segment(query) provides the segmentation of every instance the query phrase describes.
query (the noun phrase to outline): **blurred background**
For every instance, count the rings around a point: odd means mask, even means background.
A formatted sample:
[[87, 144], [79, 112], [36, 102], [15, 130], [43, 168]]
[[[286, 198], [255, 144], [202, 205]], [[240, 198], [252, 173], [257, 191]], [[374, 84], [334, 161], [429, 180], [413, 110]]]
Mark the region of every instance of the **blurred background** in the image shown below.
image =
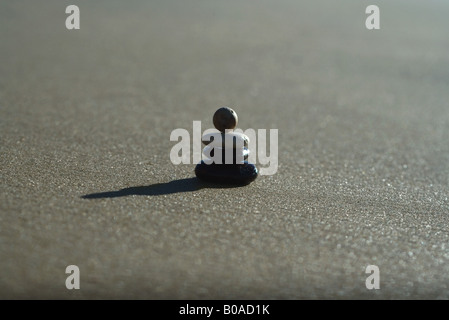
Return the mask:
[[[449, 253], [448, 249], [449, 179], [449, 72], [448, 1], [308, 1], [200, 1], [44, 1], [1, 1], [0, 8], [0, 298], [132, 298], [207, 299], [449, 298]], [[194, 164], [175, 166], [169, 161], [171, 131], [176, 128], [191, 130], [192, 120], [203, 120], [203, 129], [211, 128], [213, 111], [222, 106], [232, 107], [239, 114], [239, 128], [279, 129], [279, 170], [274, 176], [261, 176], [251, 185], [240, 188], [208, 188], [194, 180]], [[65, 268], [72, 263], [81, 268], [81, 291], [65, 289]], [[381, 289], [369, 291], [365, 286], [365, 266], [373, 264], [380, 267]], [[380, 30], [365, 29], [365, 8], [372, 3], [380, 7]], [[65, 29], [66, 7], [72, 3], [80, 7], [80, 30]], [[114, 198], [82, 199], [85, 195], [143, 186], [138, 193], [126, 192]]]

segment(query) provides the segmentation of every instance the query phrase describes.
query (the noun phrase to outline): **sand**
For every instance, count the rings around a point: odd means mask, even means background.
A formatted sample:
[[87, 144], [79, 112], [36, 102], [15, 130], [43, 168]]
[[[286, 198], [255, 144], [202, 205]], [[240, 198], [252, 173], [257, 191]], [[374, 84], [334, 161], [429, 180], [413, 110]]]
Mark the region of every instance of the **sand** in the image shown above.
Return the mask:
[[[0, 299], [364, 299], [449, 299], [449, 69], [448, 4], [444, 1], [377, 1], [381, 14], [381, 30], [368, 31], [365, 27], [367, 1], [128, 1], [77, 1], [81, 12], [81, 30], [65, 29], [65, 8], [71, 1], [1, 1], [0, 11]], [[202, 120], [203, 129], [211, 128], [214, 110], [228, 105], [238, 112], [240, 129], [279, 129], [279, 166], [277, 174], [261, 176], [249, 186], [229, 188], [199, 183], [193, 173], [195, 163], [175, 166], [170, 161], [170, 132], [180, 127], [192, 132], [192, 120]], [[77, 265], [80, 270], [80, 290], [68, 290], [65, 285], [67, 265]], [[368, 290], [365, 285], [367, 265], [380, 267], [380, 290]]]

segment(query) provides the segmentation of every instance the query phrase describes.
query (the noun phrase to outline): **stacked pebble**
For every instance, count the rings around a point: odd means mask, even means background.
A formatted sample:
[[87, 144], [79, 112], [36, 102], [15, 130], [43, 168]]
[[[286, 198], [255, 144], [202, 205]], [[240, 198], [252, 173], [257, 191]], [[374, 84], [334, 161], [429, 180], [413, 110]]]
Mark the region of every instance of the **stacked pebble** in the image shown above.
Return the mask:
[[247, 184], [257, 178], [258, 172], [256, 166], [247, 162], [249, 151], [248, 146], [250, 138], [242, 133], [232, 132], [238, 122], [238, 115], [230, 108], [224, 107], [217, 110], [214, 115], [213, 120], [214, 126], [221, 132], [211, 133], [203, 136], [202, 141], [207, 146], [203, 149], [203, 153], [206, 158], [196, 166], [195, 171], [197, 177], [203, 180], [215, 182], [241, 184]]
[[226, 133], [211, 133], [203, 136], [202, 141], [207, 146], [203, 149], [203, 153], [206, 158], [204, 163], [209, 164], [215, 161], [214, 159], [218, 160], [215, 164], [244, 164], [245, 160], [247, 160], [249, 155], [249, 151], [248, 147], [249, 139], [244, 133], [238, 133], [226, 130]]

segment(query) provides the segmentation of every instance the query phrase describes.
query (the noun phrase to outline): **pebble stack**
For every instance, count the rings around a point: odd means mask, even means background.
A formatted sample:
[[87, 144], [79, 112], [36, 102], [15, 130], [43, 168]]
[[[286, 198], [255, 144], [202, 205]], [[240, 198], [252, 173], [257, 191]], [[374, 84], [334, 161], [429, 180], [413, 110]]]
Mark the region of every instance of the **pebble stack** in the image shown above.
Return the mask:
[[206, 134], [202, 138], [202, 142], [206, 145], [203, 150], [204, 160], [197, 164], [195, 171], [196, 176], [200, 179], [206, 181], [220, 183], [240, 184], [241, 185], [248, 184], [256, 179], [258, 175], [258, 171], [255, 165], [248, 163], [249, 149], [248, 150], [249, 139], [246, 135], [233, 131], [238, 123], [238, 117], [236, 113], [233, 109], [226, 107], [222, 107], [216, 111], [213, 117], [213, 121], [215, 128], [220, 132]]

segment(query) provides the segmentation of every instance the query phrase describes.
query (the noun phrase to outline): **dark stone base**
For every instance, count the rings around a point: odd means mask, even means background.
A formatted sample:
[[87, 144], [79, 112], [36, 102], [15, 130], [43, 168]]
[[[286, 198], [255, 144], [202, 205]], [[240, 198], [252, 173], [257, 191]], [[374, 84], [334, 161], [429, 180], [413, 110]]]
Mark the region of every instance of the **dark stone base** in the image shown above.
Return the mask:
[[205, 181], [217, 183], [245, 185], [248, 184], [256, 179], [258, 175], [258, 170], [255, 165], [246, 162], [243, 164], [211, 164], [209, 165], [201, 161], [201, 163], [197, 164], [195, 168], [195, 173], [198, 178]]

